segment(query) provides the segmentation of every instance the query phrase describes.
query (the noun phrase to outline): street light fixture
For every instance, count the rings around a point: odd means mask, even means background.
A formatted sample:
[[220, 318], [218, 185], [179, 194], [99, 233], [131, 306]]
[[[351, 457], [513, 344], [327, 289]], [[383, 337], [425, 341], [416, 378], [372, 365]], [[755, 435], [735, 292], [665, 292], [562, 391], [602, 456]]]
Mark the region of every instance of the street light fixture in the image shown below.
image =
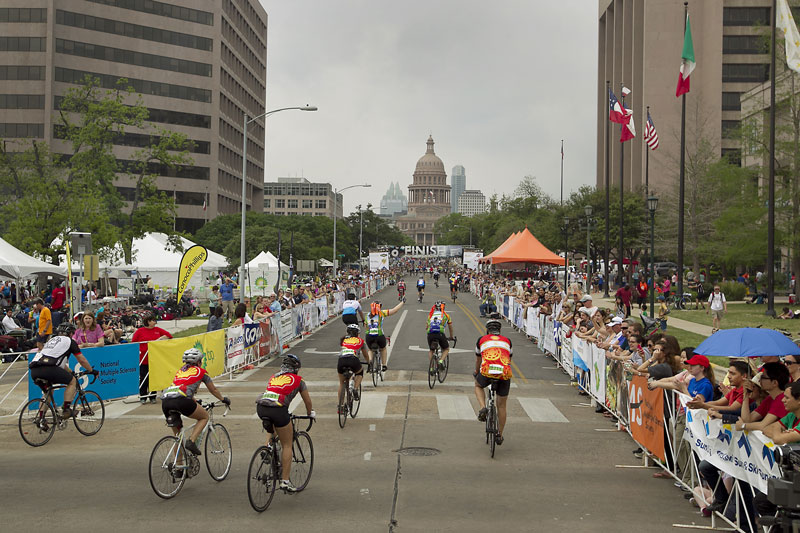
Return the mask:
[[565, 246], [564, 249], [564, 290], [566, 291], [568, 284], [568, 262], [567, 258], [568, 240], [568, 229], [570, 221], [569, 217], [564, 216], [563, 221], [563, 229]]
[[472, 227], [470, 226], [457, 225], [453, 225], [453, 228], [457, 228], [468, 229], [469, 231], [469, 246], [472, 246]]
[[587, 244], [586, 259], [587, 263], [586, 272], [587, 273], [586, 286], [587, 292], [590, 292], [589, 288], [591, 285], [591, 277], [592, 273], [590, 253], [590, 232], [593, 220], [592, 221], [593, 208], [591, 205], [587, 205], [584, 207], [584, 211], [586, 218]]
[[649, 316], [654, 319], [655, 315], [655, 283], [654, 260], [654, 227], [655, 213], [657, 209], [659, 199], [654, 196], [647, 197], [647, 204], [650, 215], [650, 246], [651, 244], [649, 265], [650, 275], [650, 299], [649, 297], [650, 303]]
[[333, 216], [334, 222], [333, 245], [333, 270], [334, 278], [337, 271], [337, 264], [336, 247], [337, 235], [336, 230], [337, 226], [338, 194], [348, 189], [359, 187], [364, 187], [366, 188], [371, 187], [371, 184], [356, 184], [354, 185], [348, 186], [341, 189], [334, 189], [334, 203]]
[[[247, 167], [247, 155], [248, 125], [253, 122], [263, 117], [267, 117], [275, 113], [288, 110], [315, 111], [319, 109], [315, 106], [305, 105], [307, 106], [281, 108], [268, 111], [252, 118], [248, 118], [247, 112], [244, 114], [243, 123], [243, 149], [242, 180], [241, 230], [240, 252], [239, 285], [242, 291], [244, 289], [245, 275], [245, 263], [246, 259], [245, 248], [246, 217]], [[245, 298], [242, 292], [241, 299]]]

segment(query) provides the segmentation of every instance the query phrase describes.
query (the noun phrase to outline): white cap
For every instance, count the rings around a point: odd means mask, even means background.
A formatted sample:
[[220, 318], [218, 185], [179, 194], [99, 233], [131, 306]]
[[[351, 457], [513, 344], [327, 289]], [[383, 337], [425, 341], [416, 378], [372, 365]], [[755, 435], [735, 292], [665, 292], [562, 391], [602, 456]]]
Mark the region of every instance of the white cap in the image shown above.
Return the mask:
[[616, 316], [611, 320], [610, 324], [613, 326], [614, 325], [618, 325], [622, 324], [623, 320], [623, 319], [617, 316]]

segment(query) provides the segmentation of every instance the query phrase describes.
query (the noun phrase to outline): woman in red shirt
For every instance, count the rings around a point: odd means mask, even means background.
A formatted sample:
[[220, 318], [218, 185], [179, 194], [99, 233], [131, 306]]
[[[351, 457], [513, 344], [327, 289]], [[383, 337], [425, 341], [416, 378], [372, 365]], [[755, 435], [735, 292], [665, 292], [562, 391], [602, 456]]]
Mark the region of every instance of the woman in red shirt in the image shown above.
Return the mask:
[[139, 370], [140, 375], [139, 394], [141, 403], [145, 404], [149, 398], [151, 403], [155, 403], [156, 399], [156, 394], [149, 391], [149, 375], [148, 342], [172, 338], [171, 334], [165, 330], [156, 326], [157, 320], [154, 314], [148, 313], [143, 316], [144, 326], [137, 329], [132, 336], [132, 342], [139, 342], [140, 358]]

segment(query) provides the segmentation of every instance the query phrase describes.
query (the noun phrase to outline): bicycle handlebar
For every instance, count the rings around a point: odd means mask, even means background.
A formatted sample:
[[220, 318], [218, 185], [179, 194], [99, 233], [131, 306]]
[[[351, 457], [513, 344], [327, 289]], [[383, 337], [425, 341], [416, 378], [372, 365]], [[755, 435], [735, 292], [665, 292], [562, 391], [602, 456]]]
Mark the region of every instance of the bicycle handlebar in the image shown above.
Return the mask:
[[315, 418], [308, 415], [294, 415], [294, 414], [290, 416], [294, 420], [309, 420], [308, 426], [307, 427], [304, 431], [309, 432], [315, 420]]
[[92, 376], [92, 378], [89, 384], [94, 384], [97, 379], [99, 375], [99, 371], [94, 370], [91, 372], [85, 371], [78, 372], [74, 372], [72, 373], [75, 378], [78, 379], [84, 376]]
[[[213, 410], [218, 404], [218, 402], [211, 402], [203, 403], [202, 400], [196, 400], [199, 405], [205, 409], [209, 411]], [[222, 416], [225, 417], [228, 413], [230, 410], [230, 406], [226, 404], [226, 408]]]

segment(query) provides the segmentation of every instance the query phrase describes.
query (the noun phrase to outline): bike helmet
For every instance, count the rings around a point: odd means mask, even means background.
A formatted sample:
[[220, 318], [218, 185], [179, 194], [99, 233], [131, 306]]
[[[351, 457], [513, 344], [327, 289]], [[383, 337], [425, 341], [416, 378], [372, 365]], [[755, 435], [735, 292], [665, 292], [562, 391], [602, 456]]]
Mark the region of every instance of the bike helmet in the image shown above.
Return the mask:
[[442, 301], [440, 300], [434, 303], [434, 309], [438, 310], [439, 311], [444, 311], [445, 307], [445, 303]]
[[292, 354], [287, 354], [283, 357], [282, 364], [283, 367], [287, 367], [295, 371], [299, 370], [301, 367], [301, 363], [300, 359], [296, 356]]
[[57, 335], [71, 337], [76, 332], [76, 328], [73, 324], [68, 322], [64, 322], [58, 326], [56, 331]]
[[371, 303], [370, 310], [370, 314], [372, 315], [376, 315], [380, 314], [381, 308], [381, 302], [379, 301], [375, 301]]
[[486, 322], [486, 329], [487, 333], [499, 334], [501, 330], [502, 324], [499, 320], [493, 319]]
[[182, 360], [184, 363], [191, 364], [197, 364], [203, 359], [203, 355], [198, 349], [194, 348], [190, 348], [183, 353]]
[[358, 336], [360, 332], [360, 327], [356, 324], [348, 324], [346, 330], [348, 336]]

